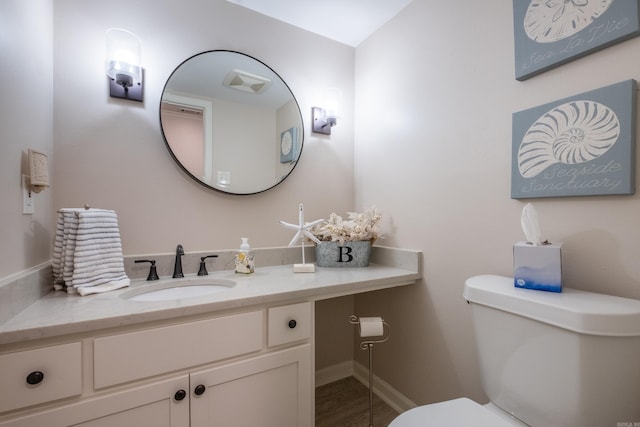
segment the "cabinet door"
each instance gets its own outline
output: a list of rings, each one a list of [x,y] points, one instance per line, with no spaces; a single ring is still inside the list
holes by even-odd
[[[191,427],[311,427],[313,423],[313,394],[311,376],[311,345],[304,345],[282,351],[270,353],[254,358],[191,374]]]
[[[189,382],[188,375],[99,397],[90,398],[79,403],[67,405],[21,417],[5,422],[0,422],[1,427],[67,427],[71,426],[94,427],[139,427],[143,426],[164,427],[189,427]],[[184,397],[176,393],[184,389]]]

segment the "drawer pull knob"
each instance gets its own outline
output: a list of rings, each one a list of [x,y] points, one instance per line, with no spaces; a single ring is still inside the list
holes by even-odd
[[[196,386],[194,390],[194,393],[199,396],[203,394],[205,392],[206,388],[204,385],[200,384]]]
[[[44,373],[40,371],[34,371],[29,374],[26,378],[26,382],[31,385],[36,385],[42,382],[44,378]]]
[[[181,389],[175,393],[174,398],[177,401],[182,401],[186,396],[187,395],[185,390]]]
[[[297,324],[296,320],[292,319],[293,320],[289,320],[288,325],[288,326],[290,329],[294,329],[297,325]]]

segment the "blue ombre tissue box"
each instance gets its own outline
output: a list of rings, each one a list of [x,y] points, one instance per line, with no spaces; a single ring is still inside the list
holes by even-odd
[[[562,292],[562,264],[561,253],[562,243],[554,244],[550,243],[539,245],[534,245],[528,242],[519,242],[514,245],[513,252],[514,274],[514,283],[515,287],[554,292]]]

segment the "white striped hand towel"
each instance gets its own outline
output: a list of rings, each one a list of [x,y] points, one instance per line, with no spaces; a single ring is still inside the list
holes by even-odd
[[[85,295],[121,288],[129,285],[129,280],[124,270],[121,241],[117,219],[117,214],[113,210],[71,208],[59,210],[57,219],[52,261],[54,280],[54,289]]]
[[[73,274],[70,282],[76,290],[82,295],[107,291],[128,286],[129,280],[125,272],[119,231],[116,212],[110,210],[91,209],[78,212],[78,224],[73,257]]]

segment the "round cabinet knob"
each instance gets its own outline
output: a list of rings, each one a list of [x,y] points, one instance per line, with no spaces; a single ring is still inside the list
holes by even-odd
[[[203,394],[205,392],[206,388],[204,385],[200,384],[194,388],[194,393],[199,396]]]
[[[40,371],[34,371],[29,374],[26,378],[26,382],[31,385],[36,385],[42,382],[44,378],[44,373]]]
[[[292,319],[293,320],[289,320],[288,325],[289,328],[294,329],[297,325],[297,324],[296,320]]]
[[[181,389],[182,390],[179,390],[175,393],[174,398],[177,401],[181,401],[185,398],[187,394],[185,390]]]

